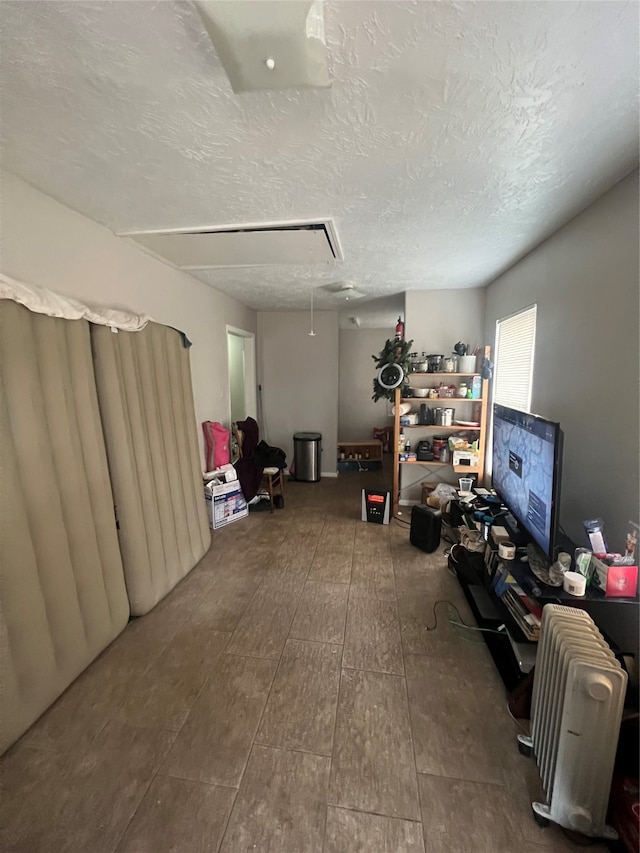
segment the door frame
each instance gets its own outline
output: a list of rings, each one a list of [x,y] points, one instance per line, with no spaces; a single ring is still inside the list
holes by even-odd
[[[256,366],[256,357],[255,334],[227,324],[226,329],[227,344],[229,335],[233,335],[243,339],[244,359],[244,377],[245,407],[246,417],[252,417],[257,421]],[[227,384],[228,388],[227,403],[229,422],[230,426],[232,422],[231,409],[231,395],[229,371],[228,346],[227,347]]]

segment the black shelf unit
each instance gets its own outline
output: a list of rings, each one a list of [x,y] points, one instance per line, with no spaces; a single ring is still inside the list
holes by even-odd
[[[478,626],[484,628],[491,629],[492,632],[484,631],[482,635],[496,667],[508,692],[513,691],[527,674],[522,671],[507,632],[508,630],[516,644],[525,643],[526,641],[504,605],[492,592],[486,590],[479,581],[477,585],[467,583],[459,576],[457,576],[463,591]],[[487,612],[487,608],[478,603],[484,599],[481,593],[487,596],[495,608],[498,618],[492,618]],[[500,625],[504,625],[505,629],[498,633],[493,633],[498,630]]]
[[[526,676],[527,672],[521,668],[514,646],[527,650],[535,649],[537,643],[527,640],[501,598],[492,589],[493,576],[498,565],[497,546],[491,545],[491,549],[485,556],[484,566],[475,583],[470,583],[468,578],[458,574],[458,579],[477,623],[479,627],[496,629],[501,625],[505,625],[500,634],[483,632],[483,637],[496,666],[508,691],[512,691]],[[542,607],[548,602],[587,610],[616,655],[635,653],[637,649],[639,602],[638,595],[634,598],[608,598],[600,591],[588,588],[584,597],[572,596],[560,587],[552,587],[541,583],[531,572],[526,562],[516,559],[508,563],[509,570],[526,594]]]

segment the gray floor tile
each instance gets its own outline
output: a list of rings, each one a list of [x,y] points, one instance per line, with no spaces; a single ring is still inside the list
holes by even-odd
[[[331,583],[338,583],[349,584],[351,576],[352,552],[352,546],[341,548],[338,543],[334,548],[318,547],[315,554],[307,580]]]
[[[127,693],[117,715],[118,719],[131,725],[179,731],[183,724],[205,681],[232,634],[209,629],[208,617],[197,616],[179,630],[162,654],[130,689]]]
[[[304,582],[296,578],[285,576],[278,576],[263,579],[235,630],[227,648],[229,653],[279,659],[293,620]]]
[[[331,755],[339,682],[342,650],[340,646],[306,642],[289,638],[286,644],[256,738],[256,742],[272,746],[304,750],[320,754]]]
[[[389,529],[389,525],[381,525],[365,522],[361,522],[357,525],[355,533],[354,555],[374,555],[391,557],[391,541]]]
[[[396,597],[393,564],[390,556],[374,555],[365,555],[355,554],[353,558],[350,593],[351,597],[368,597],[386,600],[395,601]]]
[[[403,677],[386,674],[343,669],[342,675],[335,736],[330,794],[330,804],[414,821],[420,817],[407,696]]]
[[[421,772],[465,780],[505,785],[497,746],[505,733],[505,718],[493,710],[506,702],[501,695],[480,687],[472,688],[460,680],[454,666],[449,661],[431,657],[406,655],[405,664],[417,769]]]
[[[421,823],[337,808],[329,805],[327,812],[326,834],[324,853],[379,853],[424,853],[424,848]]]
[[[478,632],[452,625],[450,619],[458,621],[458,614],[466,624],[475,625],[475,621],[465,601],[454,601],[457,612],[449,606],[449,597],[443,599],[434,594],[431,588],[423,589],[417,586],[411,591],[397,591],[398,610],[404,653],[422,654],[444,658],[471,657],[480,661],[486,661],[488,654],[485,643]]]
[[[269,578],[275,575],[281,575],[292,576],[304,581],[307,577],[312,563],[313,555],[296,554],[286,556],[276,555],[270,565],[266,575]]]
[[[21,849],[22,841],[39,821],[41,811],[50,805],[53,790],[65,784],[65,777],[72,765],[70,757],[66,754],[60,754],[47,749],[29,746],[23,739],[14,745],[1,759],[0,772],[0,851],[17,851]],[[43,823],[47,823],[46,816]]]
[[[498,786],[418,774],[426,853],[514,853],[522,849],[523,841],[517,822],[511,814],[506,789]]]
[[[233,572],[216,579],[207,592],[195,605],[195,611],[207,619],[211,628],[222,632],[233,632],[249,604],[262,578],[262,573],[255,574]]]
[[[350,598],[348,606],[343,663],[345,667],[386,672],[400,675],[404,673],[402,657],[401,638],[397,610],[395,602],[378,600],[373,598]]]
[[[162,772],[173,776],[220,785],[237,786],[240,781],[276,669],[276,663],[267,659],[240,657],[223,654],[201,692],[162,767]]]
[[[291,637],[312,641],[343,644],[344,637],[349,589],[348,585],[307,581],[302,594],[290,632]]]
[[[217,853],[236,794],[236,789],[215,786],[166,776],[158,774],[152,783],[117,849],[117,853],[180,853]]]
[[[132,621],[123,632],[69,687],[65,692],[23,736],[23,741],[32,745],[62,751],[88,746],[114,716],[124,699],[150,666],[162,653],[185,618],[183,614],[172,613],[165,627],[155,618],[147,622],[145,617]]]
[[[174,737],[172,733],[130,727],[117,723],[109,723],[89,748],[73,758],[68,773],[50,787],[47,803],[24,829],[24,833],[13,849],[26,853],[76,853],[81,850],[96,853],[112,853],[143,797]]]
[[[255,746],[249,760],[221,849],[221,853],[239,853],[243,851],[263,851],[273,853],[322,853],[330,759],[306,753]]]

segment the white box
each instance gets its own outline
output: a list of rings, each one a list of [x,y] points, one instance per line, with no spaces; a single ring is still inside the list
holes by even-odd
[[[208,486],[205,492],[209,525],[213,529],[218,529],[247,516],[249,511],[238,481],[228,483]]]
[[[453,450],[453,466],[466,465],[467,463],[470,468],[478,467],[479,462],[479,455],[478,452]]]

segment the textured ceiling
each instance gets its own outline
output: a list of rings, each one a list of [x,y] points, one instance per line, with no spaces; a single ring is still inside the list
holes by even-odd
[[[638,160],[638,6],[637,2],[326,2],[325,19],[331,89],[234,94],[195,8],[187,2],[5,2],[0,3],[3,130],[3,166],[54,197],[116,231],[333,217],[346,259],[328,265],[245,267],[195,273],[198,277],[257,310],[306,309],[310,290],[328,282],[348,281],[380,301],[379,317],[393,296],[412,289],[464,288],[484,285],[636,167]],[[331,298],[320,291],[314,294],[317,308],[331,308]],[[346,314],[366,314],[366,302],[360,299]]]

